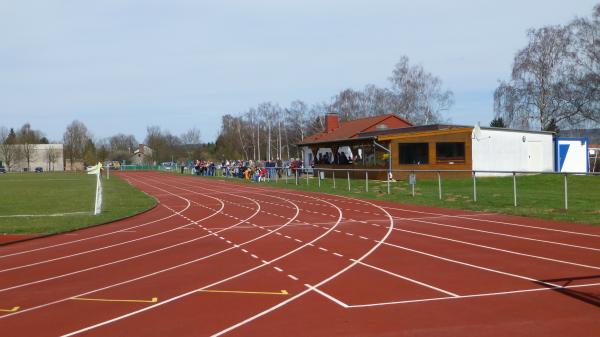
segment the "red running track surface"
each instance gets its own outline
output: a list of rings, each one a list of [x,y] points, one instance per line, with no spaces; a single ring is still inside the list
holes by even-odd
[[[227,181],[152,172],[130,172],[117,174],[158,200],[159,206],[139,216],[67,234],[20,242],[0,248],[0,330],[2,336],[420,336],[600,336],[600,229],[592,226],[552,222],[528,218],[378,202],[253,185],[234,184]]]

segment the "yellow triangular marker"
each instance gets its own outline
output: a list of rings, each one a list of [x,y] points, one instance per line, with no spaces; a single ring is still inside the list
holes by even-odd
[[[15,312],[19,310],[21,308],[18,306],[16,306],[11,309],[0,309],[0,312]]]

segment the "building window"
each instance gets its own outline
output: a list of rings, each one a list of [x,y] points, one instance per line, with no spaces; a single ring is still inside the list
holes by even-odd
[[[399,143],[399,158],[400,164],[428,164],[428,143]]]
[[[443,143],[436,143],[436,163],[441,164],[448,164],[465,163],[465,142],[445,142]]]

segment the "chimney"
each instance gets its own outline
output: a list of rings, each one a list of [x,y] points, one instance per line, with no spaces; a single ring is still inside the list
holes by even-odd
[[[326,132],[330,132],[338,128],[339,128],[339,115],[336,113],[327,113],[325,117],[325,130]]]
[[[144,154],[144,144],[139,144],[138,150],[139,148],[139,153]]]

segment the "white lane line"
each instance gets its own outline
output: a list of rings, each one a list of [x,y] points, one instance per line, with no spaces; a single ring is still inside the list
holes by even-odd
[[[333,302],[345,308],[348,308],[348,305],[340,300],[308,284],[303,284],[310,290],[314,291],[319,294],[327,298]]]
[[[393,276],[407,281],[433,290],[440,292],[453,297],[458,297],[459,295],[455,293],[445,290],[423,282],[418,281],[414,279],[401,275],[392,272],[385,269],[374,266],[370,264],[364,263],[366,262],[356,261],[360,264],[364,266],[384,273]]]
[[[368,240],[368,238],[364,236],[359,236],[359,238],[364,240]]]
[[[255,259],[258,259],[258,256],[254,255],[256,254],[251,254],[251,257]]]
[[[247,253],[249,252],[245,249],[241,249],[242,252]]]
[[[430,221],[412,219],[408,221],[424,223],[433,225],[459,229],[463,230],[472,231],[489,234],[514,238],[518,239],[544,243],[549,244],[557,245],[574,248],[596,251],[600,252],[600,248],[595,248],[564,243],[560,242],[551,241],[547,240],[537,239],[521,236],[502,233],[472,228],[452,225],[439,223]]]
[[[89,240],[97,238],[116,234],[126,230],[130,230],[136,228],[147,226],[151,224],[165,220],[178,215],[188,209],[191,205],[188,200],[188,204],[183,210],[173,213],[168,216],[138,225],[130,227],[120,230],[112,232],[106,233],[84,238],[53,245],[32,249],[9,254],[1,255],[0,259],[2,259],[10,257],[29,253],[53,248],[72,244]],[[130,240],[119,244],[125,244],[134,240]],[[135,240],[140,240],[146,237],[142,237]],[[168,209],[172,212],[174,210]],[[166,231],[162,233],[170,232]],[[112,246],[106,246],[111,248]]]
[[[336,252],[335,252],[332,254],[339,257],[343,257],[343,255]]]
[[[229,277],[205,286],[201,288],[190,291],[162,301],[150,306],[122,315],[109,320],[98,323],[61,336],[66,337],[71,336],[97,328],[124,319],[169,303],[190,295],[202,290],[207,289],[239,277],[264,267],[266,265],[262,264]],[[307,243],[288,252],[272,260],[274,262],[285,258],[301,250],[309,244]],[[306,290],[301,293],[279,304],[276,307],[283,305],[307,293],[310,290]],[[310,242],[315,242],[321,239],[330,233],[330,231],[326,231]],[[351,267],[349,266],[330,277],[327,281],[336,277]],[[247,244],[269,235],[268,233],[248,241],[241,244]],[[282,226],[283,227],[298,217],[300,208],[297,208],[295,216]],[[339,208],[332,204],[339,212],[338,222],[341,221],[342,212]],[[12,316],[12,314],[0,316],[0,320],[4,318]],[[32,308],[20,311],[20,313],[32,310]],[[367,253],[369,254],[378,246],[375,246]],[[76,295],[76,297],[87,295],[90,293]],[[223,251],[234,249],[233,246]],[[266,310],[269,312],[275,309],[273,308]],[[213,256],[221,253],[216,253],[211,255]],[[257,315],[262,316],[263,312]],[[239,323],[235,326],[239,326],[242,323]],[[393,218],[389,220],[393,223]],[[228,331],[234,328],[230,327]]]
[[[273,267],[276,271],[280,272],[284,272],[283,271],[281,268],[277,267]]]
[[[469,242],[448,238],[434,235],[411,231],[403,229],[398,228],[394,228],[394,230],[400,231],[422,236],[434,238],[447,241],[454,242],[477,247],[511,254],[549,261],[559,263],[577,266],[591,269],[600,270],[600,267],[582,264],[550,258],[529,254],[509,250],[488,246]]]
[[[301,243],[302,241],[298,239],[295,239],[293,240]]]
[[[9,268],[4,269],[0,271],[0,273],[4,273],[10,271],[17,270],[34,266],[62,260],[77,256],[83,255],[98,251],[104,250],[115,247],[124,245],[158,236],[171,232],[178,230],[180,228],[185,227],[191,225],[187,222],[185,225],[179,226],[172,229],[133,239],[114,244],[72,254],[50,259],[40,261],[32,263]],[[208,217],[211,217],[219,213],[215,212]],[[189,200],[186,200],[187,202],[191,204]],[[180,214],[174,213],[174,216]],[[129,230],[128,228],[123,230]]]
[[[600,237],[600,235],[572,231],[555,229],[536,226],[526,225],[509,222],[485,219],[472,218],[469,216],[478,216],[478,214],[468,215],[447,215],[445,214],[420,211],[391,207],[385,207],[383,208],[410,212],[423,214],[438,215],[436,216],[446,217],[457,218],[476,221],[477,222],[481,222],[496,223],[511,226],[519,227],[536,229],[540,230],[558,232],[576,235],[595,237]],[[495,214],[485,214],[488,215],[497,215]]]
[[[328,250],[326,248],[320,247],[317,249],[327,252]]]
[[[275,305],[237,323],[212,335],[214,337],[220,336],[238,328],[274,311],[290,303],[312,291],[313,289],[309,288]],[[376,243],[373,247],[354,262],[313,286],[315,289],[331,281],[347,271],[356,265],[358,261],[364,260],[376,250],[377,250],[382,243]],[[386,215],[390,221],[390,225],[381,242],[384,242],[391,234],[394,227],[394,220],[390,214],[386,210],[379,206],[370,202],[360,200],[365,204],[369,204],[382,210]],[[341,209],[332,203],[329,203],[338,209],[340,213],[340,221],[341,219]],[[351,199],[350,197],[339,196],[340,198]],[[329,233],[329,231],[324,233]]]
[[[298,281],[298,278],[295,276],[291,274],[288,274],[287,276],[292,279],[296,281]]]
[[[457,264],[490,272],[521,279],[526,280],[531,282],[542,283],[547,285],[551,287],[558,287],[558,285],[553,283],[548,282],[540,281],[536,279],[516,274],[505,272],[498,270],[469,263],[448,258],[436,255],[413,249],[406,247],[385,242],[384,245],[407,251],[445,261]]]
[[[464,295],[456,297],[442,297],[400,301],[366,304],[350,305],[346,305],[346,308],[359,308],[383,306],[392,305],[416,303],[449,300],[457,300],[482,297],[491,297],[507,295],[526,293],[557,290],[562,289],[580,288],[600,286],[600,283],[592,283],[590,284],[574,285],[561,287],[541,288],[543,287],[510,291],[486,293],[468,295]]]

